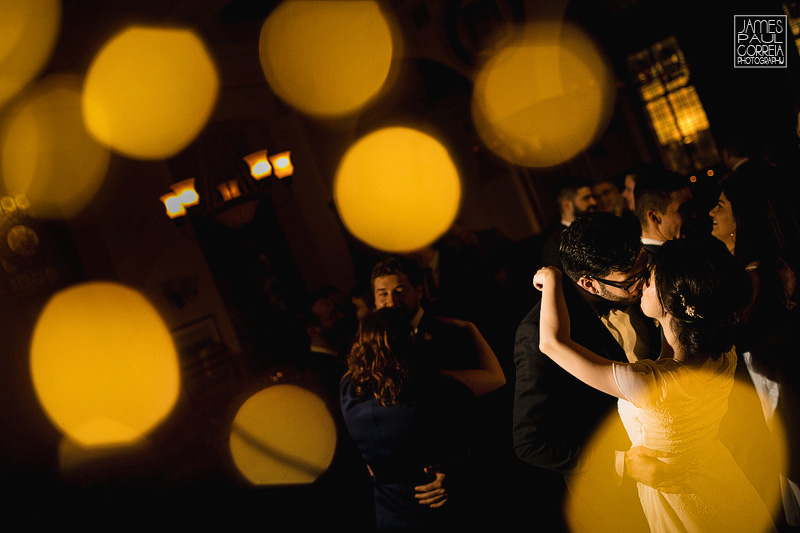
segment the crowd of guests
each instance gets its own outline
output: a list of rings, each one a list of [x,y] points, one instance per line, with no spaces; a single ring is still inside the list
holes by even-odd
[[[642,166],[614,179],[591,180],[573,175],[559,182],[554,197],[561,218],[534,243],[512,243],[495,232],[473,232],[458,221],[438,243],[413,253],[380,258],[349,295],[327,290],[314,295],[301,321],[310,348],[301,363],[316,372],[340,431],[340,442],[333,465],[318,483],[338,487],[347,516],[359,516],[378,531],[431,530],[454,526],[506,528],[525,520],[547,531],[619,531],[623,522],[627,531],[752,531],[754,527],[789,529],[800,524],[800,481],[795,454],[798,377],[794,353],[797,327],[798,217],[773,184],[780,183],[781,170],[765,161],[742,158],[721,179],[690,182],[687,177],[654,165]],[[621,426],[616,439],[587,457],[589,443],[605,419]],[[682,379],[701,370],[710,374],[703,387],[687,387]],[[775,449],[788,438],[788,465],[781,464]],[[570,505],[583,511],[579,518],[567,516]],[[622,505],[634,498],[636,512]]]

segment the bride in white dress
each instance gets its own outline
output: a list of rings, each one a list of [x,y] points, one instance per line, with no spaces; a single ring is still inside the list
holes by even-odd
[[[662,245],[655,258],[653,272],[643,291],[641,305],[644,314],[657,320],[663,331],[662,353],[657,361],[643,360],[633,363],[619,363],[605,359],[570,340],[569,319],[563,297],[560,271],[550,267],[539,270],[534,278],[534,284],[542,293],[540,332],[540,350],[574,376],[590,386],[619,398],[618,410],[633,446],[642,446],[655,450],[664,461],[688,466],[688,475],[680,485],[663,491],[638,483],[639,498],[652,532],[739,532],[756,533],[775,530],[765,505],[718,437],[720,422],[727,409],[736,363],[732,339],[736,310],[749,289],[747,274],[723,249],[710,243],[699,245],[681,241],[670,241]]]

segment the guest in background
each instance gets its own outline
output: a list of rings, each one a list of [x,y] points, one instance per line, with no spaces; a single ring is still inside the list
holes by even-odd
[[[627,222],[639,229],[639,222],[631,206],[633,206],[633,187],[635,184],[636,174],[629,174],[615,178],[605,178],[595,181],[592,187],[593,196],[597,202],[597,210],[614,214],[622,218]],[[622,183],[630,178],[631,183],[630,196],[630,204],[623,195],[623,188]]]
[[[660,168],[649,171],[638,178],[635,187],[634,194],[636,213],[641,226],[641,241],[651,260],[653,255],[660,245],[669,240],[680,238],[683,221],[682,211],[685,205],[692,197],[687,178],[677,173]]]
[[[364,283],[356,283],[350,293],[350,303],[357,319],[359,323],[374,307],[374,303],[372,293],[368,284]]]
[[[415,353],[420,365],[427,365],[434,371],[475,369],[479,367],[479,356],[475,340],[465,328],[455,326],[452,321],[433,313],[424,299],[423,281],[417,263],[405,257],[388,257],[375,264],[371,276],[376,309],[389,307],[400,308],[410,322],[414,333],[413,341]],[[476,404],[476,413],[473,425],[482,428],[474,443],[473,464],[474,482],[497,487],[491,494],[484,496],[482,508],[489,509],[485,502],[492,500],[492,509],[505,504],[505,494],[511,488],[503,484],[504,474],[508,469],[506,462],[514,459],[509,447],[509,435],[505,430],[510,422],[506,420],[510,415],[506,399],[507,387],[483,396]],[[470,285],[468,279],[460,288],[467,297],[471,294]],[[489,521],[493,520],[491,516],[484,516]],[[472,296],[480,303],[477,294]]]
[[[635,200],[634,193],[636,182],[638,178],[638,174],[633,172],[625,173],[624,180],[624,187],[621,194],[626,204],[628,210],[635,213]]]
[[[800,507],[798,503],[800,474],[800,462],[796,451],[800,445],[800,432],[797,421],[800,402],[798,397],[800,369],[796,356],[798,319],[794,295],[796,291],[795,272],[781,256],[780,244],[774,228],[766,189],[745,174],[756,164],[752,164],[722,182],[718,203],[709,214],[712,220],[712,235],[721,241],[749,272],[754,296],[742,312],[742,322],[737,331],[736,341],[738,350],[759,396],[766,421],[774,428],[782,421],[785,427],[790,452],[788,472],[782,480],[786,520],[790,525],[800,525]]]
[[[577,217],[597,210],[597,203],[592,193],[591,181],[586,178],[577,176],[569,176],[559,181],[556,188],[555,198],[560,218],[559,222],[546,231],[546,236],[542,246],[541,261],[542,266],[561,266],[560,258],[558,252],[561,232],[571,224]]]
[[[619,187],[615,181],[611,178],[604,178],[594,182],[592,186],[592,193],[594,198],[597,203],[597,210],[614,214],[621,217],[626,206],[626,202],[622,195]]]
[[[362,454],[373,479],[377,527],[380,532],[401,530],[436,531],[468,526],[471,515],[458,481],[468,475],[468,457],[472,418],[472,398],[495,390],[505,383],[503,373],[494,354],[473,324],[456,320],[448,321],[454,326],[465,330],[476,343],[479,363],[476,369],[435,371],[420,355],[413,342],[413,330],[406,314],[401,308],[385,307],[368,315],[362,320],[356,340],[348,358],[348,370],[341,384],[341,405],[347,427]],[[426,490],[432,482],[440,481],[447,475],[449,484],[447,489]]]

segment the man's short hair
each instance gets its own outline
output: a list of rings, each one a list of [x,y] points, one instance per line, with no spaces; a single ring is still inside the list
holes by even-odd
[[[608,183],[615,187],[620,193],[624,188],[624,175],[618,175],[614,176],[609,176],[596,179],[592,181],[592,187],[594,187],[604,183]]]
[[[408,279],[411,285],[415,288],[420,286],[422,282],[422,278],[420,270],[416,262],[406,258],[397,256],[391,256],[381,260],[375,264],[372,270],[370,280],[370,288],[374,292],[374,282],[377,278],[391,275],[404,274]]]
[[[661,168],[644,173],[637,179],[634,191],[635,208],[636,214],[641,224],[647,224],[647,212],[651,210],[661,213],[665,213],[671,201],[672,193],[689,185],[687,179],[681,174]]]
[[[560,256],[565,273],[576,282],[582,277],[604,277],[613,271],[624,272],[633,268],[641,252],[640,237],[636,227],[612,213],[594,212],[578,218],[562,231],[560,239]]]
[[[561,209],[561,204],[563,200],[574,200],[578,190],[584,187],[591,187],[591,181],[587,178],[576,176],[570,176],[560,179],[556,186],[555,197],[559,210]]]

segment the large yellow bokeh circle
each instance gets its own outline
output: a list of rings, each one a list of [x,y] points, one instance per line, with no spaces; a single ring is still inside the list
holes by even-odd
[[[43,310],[36,324],[31,344],[30,365],[34,388],[42,407],[55,426],[67,436],[84,446],[112,445],[135,442],[167,416],[177,400],[180,384],[177,355],[170,333],[156,310],[139,292],[120,284],[105,282],[89,282],[63,290],[52,297]]]
[[[57,0],[0,0],[0,108],[16,94],[40,72],[49,58],[55,45],[61,20],[61,3]]]
[[[286,485],[311,483],[327,470],[333,458],[337,438],[335,424],[323,400],[307,390],[293,385],[274,385],[258,392],[246,400],[239,409],[233,422],[230,440],[230,447],[234,464],[247,481],[255,485]]]
[[[31,214],[40,218],[71,218],[81,211],[92,199],[102,183],[110,158],[108,149],[98,143],[86,132],[81,113],[81,80],[75,75],[54,75],[39,83],[14,105],[0,125],[0,174],[5,190],[12,194],[25,194],[29,201]]]
[[[380,92],[390,74],[395,46],[394,34],[386,17],[377,2],[366,0],[349,1],[327,0],[308,1],[290,0],[279,5],[264,22],[260,37],[260,59],[266,79],[275,94],[300,111],[313,116],[332,117],[350,114],[360,109]]]
[[[373,132],[358,140],[345,154],[336,173],[334,184],[334,199],[344,225],[354,236],[378,250],[400,253],[414,251],[429,245],[447,231],[457,215],[461,196],[461,184],[457,169],[446,148],[433,137],[414,129],[402,127],[390,127]]]
[[[133,26],[121,32],[104,45],[92,62],[85,81],[83,97],[83,114],[88,130],[97,139],[122,155],[140,159],[162,159],[172,156],[189,144],[204,127],[216,103],[219,83],[215,67],[202,41],[190,30]]]
[[[605,61],[595,45],[582,31],[572,25],[557,23],[538,23],[529,25],[516,38],[491,56],[478,72],[472,103],[472,115],[479,135],[486,146],[500,156],[514,164],[530,167],[550,167],[569,160],[590,146],[606,127],[613,105],[614,96],[612,79]]]

